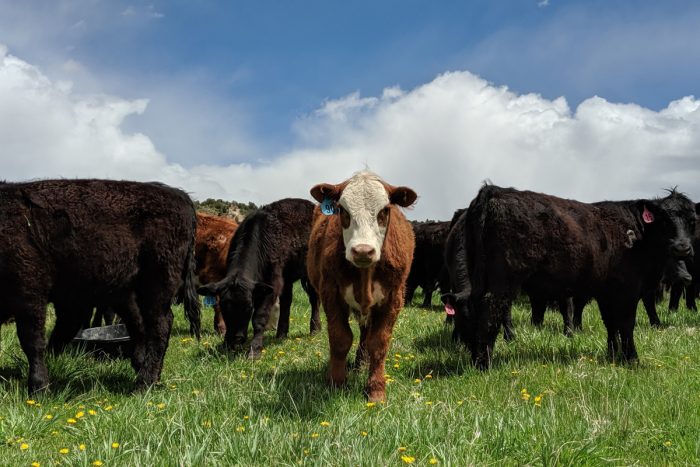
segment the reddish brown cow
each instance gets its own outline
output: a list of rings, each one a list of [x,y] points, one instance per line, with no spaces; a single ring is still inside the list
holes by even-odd
[[[238,226],[236,222],[229,218],[213,215],[202,212],[197,212],[196,244],[195,248],[196,274],[201,285],[219,281],[226,276],[227,268],[227,257],[231,240]],[[220,306],[220,300],[217,295],[214,307],[214,328],[221,335],[225,334],[226,328]]]
[[[417,195],[411,188],[390,186],[371,172],[364,171],[337,185],[321,184],[314,186],[311,191],[312,196],[322,204],[322,209],[316,208],[309,246],[307,264],[310,282],[320,294],[327,321],[330,349],[329,383],[338,387],[346,382],[346,359],[354,338],[349,323],[351,311],[359,323],[360,339],[354,366],[359,367],[365,360],[369,360],[369,375],[365,392],[370,401],[385,400],[385,359],[395,321],[404,303],[405,285],[412,261],[415,242],[413,228],[397,206],[408,207],[415,202]]]

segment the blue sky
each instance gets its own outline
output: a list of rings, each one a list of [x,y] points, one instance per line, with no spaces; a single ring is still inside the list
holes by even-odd
[[[145,110],[128,112],[117,127],[126,134],[144,134],[166,161],[188,170],[199,165],[229,167],[234,164],[269,164],[302,150],[335,147],[346,140],[319,118],[327,104],[353,96],[380,99],[386,89],[396,87],[407,94],[429,84],[446,72],[467,72],[482,78],[487,86],[506,87],[516,97],[533,93],[550,103],[563,96],[574,119],[579,104],[597,95],[610,104],[627,104],[658,113],[675,100],[698,94],[700,75],[700,1],[574,1],[554,0],[428,1],[424,0],[376,1],[135,2],[84,0],[45,2],[0,0],[0,40],[9,54],[34,67],[54,84],[70,82],[72,101],[91,95],[107,95],[128,101],[147,99]],[[367,112],[342,115],[353,120],[350,129],[367,125]],[[362,100],[361,107],[374,115],[378,108]]]

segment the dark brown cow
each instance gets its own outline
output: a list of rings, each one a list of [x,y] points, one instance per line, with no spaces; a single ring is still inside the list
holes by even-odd
[[[364,171],[337,185],[323,184],[314,186],[311,191],[312,196],[321,203],[326,214],[316,207],[307,260],[310,281],[319,293],[327,317],[330,352],[329,383],[339,386],[346,382],[346,358],[352,344],[353,336],[349,323],[351,311],[359,322],[360,338],[355,361],[355,368],[369,359],[369,375],[366,387],[366,395],[371,402],[385,399],[385,360],[394,324],[404,301],[406,279],[409,273],[415,243],[413,229],[398,207],[409,207],[418,198],[411,188],[390,186],[373,173]]]
[[[236,222],[229,218],[197,211],[197,226],[195,251],[196,269],[195,273],[200,284],[206,284],[219,281],[226,276],[227,268],[227,258],[231,240],[238,226]],[[216,302],[214,306],[214,328],[220,335],[224,335],[226,331],[226,326],[222,315],[219,296],[215,296]]]
[[[75,334],[94,306],[114,307],[119,313],[133,341],[132,365],[137,373],[136,383],[139,388],[151,385],[159,380],[173,319],[171,303],[182,288],[186,315],[195,334],[199,335],[199,302],[194,285],[194,243],[196,219],[192,202],[185,192],[160,184],[99,180],[47,180],[29,183],[0,183],[0,303],[0,323],[10,316],[15,317],[20,344],[29,361],[29,392],[33,393],[48,387],[48,373],[44,362],[46,306],[53,301],[57,321],[50,341],[54,350],[61,350]]]
[[[417,286],[422,288],[424,296],[422,307],[427,308],[431,307],[433,293],[439,284],[443,293],[447,292],[447,279],[441,275],[446,274],[443,256],[444,246],[450,226],[450,222],[423,221],[425,222],[411,222],[414,230],[415,240],[415,247],[414,256],[406,287],[406,305],[410,305]]]
[[[238,350],[246,343],[249,324],[252,320],[254,335],[247,354],[251,358],[259,357],[262,349],[265,326],[269,322],[270,312],[275,302],[279,299],[280,309],[277,337],[286,337],[289,329],[289,317],[293,293],[293,283],[299,280],[307,292],[311,306],[310,332],[316,332],[321,326],[319,317],[318,298],[315,290],[308,285],[306,259],[314,206],[309,200],[287,198],[266,205],[248,215],[237,229],[229,247],[226,276],[221,280],[199,287],[198,292],[204,295],[220,295],[222,312],[226,325],[225,343],[227,347]]]
[[[637,304],[644,290],[659,281],[669,258],[682,259],[691,254],[690,236],[695,227],[694,205],[684,196],[674,191],[663,200],[637,200],[593,205],[543,194],[485,185],[468,207],[466,244],[468,276],[472,287],[466,305],[457,310],[466,316],[461,336],[470,349],[474,363],[482,369],[489,366],[498,329],[509,312],[512,302],[521,288],[536,292],[538,296],[562,301],[568,297],[591,296],[597,300],[608,334],[608,350],[611,357],[630,361],[637,358],[633,337]]]

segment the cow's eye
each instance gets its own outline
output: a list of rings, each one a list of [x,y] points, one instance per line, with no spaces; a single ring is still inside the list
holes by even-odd
[[[377,220],[379,225],[383,227],[387,225],[390,209],[389,207],[386,207],[380,211],[377,215]]]
[[[337,209],[340,216],[341,222],[342,227],[345,229],[349,228],[351,220],[351,216],[350,215],[342,206],[338,205]]]

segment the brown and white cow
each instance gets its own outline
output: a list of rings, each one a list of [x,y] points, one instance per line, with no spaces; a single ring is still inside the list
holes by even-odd
[[[346,382],[346,358],[352,344],[353,336],[349,323],[351,312],[360,324],[360,339],[355,361],[356,368],[368,360],[370,370],[365,393],[371,402],[385,399],[385,359],[395,321],[404,303],[405,283],[411,266],[415,242],[413,229],[399,208],[411,206],[418,196],[411,188],[391,186],[369,171],[364,171],[339,184],[318,184],[311,189],[311,195],[325,207],[326,215],[316,206],[309,246],[307,264],[310,282],[319,293],[327,318],[330,349],[329,383],[338,387]]]
[[[195,273],[200,284],[206,284],[219,281],[226,276],[227,268],[227,258],[231,240],[238,226],[233,219],[197,211],[197,222],[195,252],[196,269]],[[221,335],[225,335],[226,329],[220,306],[220,299],[217,295],[214,307],[214,328]]]

